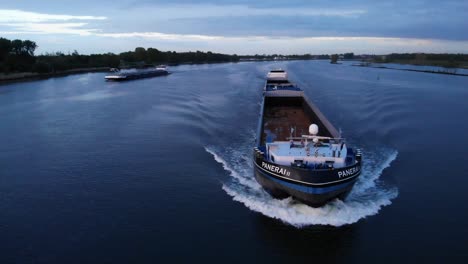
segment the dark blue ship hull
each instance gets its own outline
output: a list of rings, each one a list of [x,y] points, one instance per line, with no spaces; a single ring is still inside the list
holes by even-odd
[[[254,150],[254,174],[257,181],[267,192],[275,198],[280,199],[291,197],[313,207],[319,207],[336,198],[345,199],[351,190],[361,172],[361,163],[360,161],[353,165],[337,169],[332,169],[314,170],[301,168],[297,168],[290,166],[283,166],[271,163],[264,159],[262,154]]]
[[[118,74],[118,78],[114,78],[106,76],[105,80],[110,81],[122,81],[139,79],[146,78],[161,76],[168,75],[169,73],[168,71],[164,70],[156,70],[152,71],[135,72],[127,73],[122,73]]]

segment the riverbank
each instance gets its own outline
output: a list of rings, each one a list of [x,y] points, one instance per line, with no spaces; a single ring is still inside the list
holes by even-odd
[[[108,67],[94,67],[92,68],[83,68],[73,69],[51,73],[35,73],[31,72],[15,73],[8,74],[0,73],[0,84],[6,84],[14,82],[18,82],[35,80],[44,79],[55,77],[65,76],[75,74],[79,74],[93,72],[106,72],[111,69]]]
[[[109,72],[112,67],[93,67],[89,68],[83,68],[73,69],[62,71],[58,71],[54,73],[38,73],[28,72],[14,73],[8,74],[0,73],[0,85],[5,84],[16,82],[30,81],[51,78],[65,76],[75,74],[79,74],[95,72]],[[174,64],[176,63],[168,63],[169,66],[185,65],[198,64],[210,64],[227,63],[231,63],[228,61],[216,61],[214,62],[210,62],[198,63],[192,62],[180,63]],[[121,67],[121,69],[130,69],[135,67]]]
[[[388,63],[404,65],[423,66],[429,66],[447,68],[451,68],[468,69],[468,62],[465,60],[454,61],[446,60],[415,60],[417,59],[409,60],[398,59],[396,60],[392,60],[382,61],[376,60],[372,62],[375,63]]]
[[[425,70],[419,69],[399,68],[391,67],[378,65],[374,65],[370,63],[361,63],[357,64],[352,64],[352,66],[361,67],[375,68],[382,69],[398,70],[403,71],[408,71],[419,72],[437,74],[453,75],[460,76],[468,76],[468,74],[462,73],[458,73],[456,72],[457,68],[447,68],[443,70],[440,69],[436,70],[431,70],[423,69]]]

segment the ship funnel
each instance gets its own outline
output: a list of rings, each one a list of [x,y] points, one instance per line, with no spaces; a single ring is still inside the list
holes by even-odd
[[[319,129],[317,125],[315,124],[311,124],[309,127],[309,134],[313,135],[317,135],[319,131]]]

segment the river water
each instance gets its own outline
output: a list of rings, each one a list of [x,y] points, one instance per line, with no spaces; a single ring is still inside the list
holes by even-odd
[[[468,257],[468,191],[468,141],[466,134],[468,127],[468,77],[360,67],[353,67],[351,62],[333,66],[326,61],[291,61],[204,65],[187,65],[172,67],[173,75],[118,83],[104,82],[104,73],[92,73],[0,86],[0,263],[147,263],[209,260],[235,262],[336,261],[435,261],[458,260]],[[311,208],[290,199],[276,200],[267,195],[254,180],[251,156],[265,75],[268,70],[282,67],[348,140],[349,145],[363,149],[363,173],[346,201],[337,200],[321,208]]]

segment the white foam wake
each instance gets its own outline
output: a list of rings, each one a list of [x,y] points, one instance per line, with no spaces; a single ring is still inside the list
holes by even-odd
[[[337,199],[320,208],[313,208],[289,198],[282,200],[275,199],[265,192],[253,177],[253,171],[249,148],[242,150],[229,150],[217,151],[209,147],[205,147],[206,151],[213,155],[216,161],[221,164],[225,170],[229,172],[233,180],[223,184],[222,188],[236,201],[240,202],[250,209],[261,213],[269,217],[281,220],[285,223],[298,227],[313,225],[326,225],[339,226],[354,223],[366,217],[377,214],[383,206],[390,205],[392,199],[398,196],[398,190],[394,187],[386,187],[379,179],[384,169],[388,167],[397,156],[397,150],[384,150],[367,152],[363,150],[364,163],[361,175],[347,199],[343,201]]]
[[[214,158],[218,163],[222,164],[223,168],[230,173],[230,176],[234,177],[240,184],[250,188],[254,190],[259,190],[261,187],[255,180],[254,178],[248,178],[241,175],[242,174],[247,173],[246,171],[242,170],[238,172],[234,169],[230,167],[230,165],[213,151],[208,148],[205,147],[205,149],[208,153],[212,154]],[[252,168],[251,166],[250,169]]]

